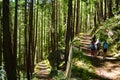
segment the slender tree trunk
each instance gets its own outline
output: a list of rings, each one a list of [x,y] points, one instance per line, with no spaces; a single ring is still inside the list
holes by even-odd
[[[49,29],[48,34],[48,53],[50,53],[51,49],[51,39],[52,41],[51,36],[51,31]],[[48,18],[48,28],[52,27],[51,26],[50,23],[51,25],[51,15],[49,15]],[[47,10],[50,12],[51,10],[52,9]]]
[[[19,30],[19,53],[18,60],[18,64],[19,66],[22,65],[21,59],[22,61],[22,55],[24,54],[21,54],[21,27]],[[20,68],[18,68],[18,79],[20,80]]]
[[[42,16],[41,27],[41,31],[40,29],[41,33],[41,40],[40,38],[41,42],[40,44],[42,45],[40,47],[41,51],[40,49],[41,54],[40,52],[41,58],[42,61],[43,59],[43,32],[44,20],[44,15],[43,17],[44,13],[42,8]]]
[[[97,16],[96,16],[98,24],[100,24],[101,16],[100,9],[99,2],[96,1],[95,6]]]
[[[56,49],[55,45],[56,47],[56,32],[55,34],[56,30],[55,32],[56,28],[56,0],[55,0],[53,1],[52,2],[52,26],[51,39],[52,39],[51,42],[52,51],[53,53]]]
[[[116,11],[120,10],[119,9],[119,2],[120,0],[115,0],[115,3]]]
[[[33,52],[32,54],[33,46],[33,0],[30,0],[30,4],[29,17],[29,44],[28,48],[27,61],[27,79],[30,80],[31,78],[31,76],[32,72],[31,74],[32,70],[31,72],[32,68],[32,65],[31,67],[32,61],[31,63],[32,56]]]
[[[99,3],[99,14],[100,18],[99,16],[100,20],[100,24],[103,19],[103,0],[100,0]]]
[[[87,3],[85,3],[85,24],[84,22],[85,26],[85,30],[84,28],[85,34],[87,32],[88,28],[87,26],[89,25],[87,25],[88,21],[87,23],[88,18],[88,14],[87,7]]]
[[[35,40],[35,52],[37,53],[36,49],[38,37],[37,34],[38,36],[37,32],[38,34],[38,2],[37,0],[37,5],[36,18],[36,26],[35,24],[36,28],[35,35],[36,33]],[[37,54],[36,53],[36,55],[37,55]]]
[[[80,31],[80,0],[77,0],[77,7],[76,20],[76,33],[77,35]]]
[[[112,10],[112,0],[108,0],[108,18],[110,18],[114,16]]]
[[[7,76],[7,80],[17,80],[16,77],[15,71],[17,71],[13,68],[14,66],[13,59],[14,61],[13,57],[12,46],[11,36],[10,29],[11,31],[9,23],[10,22],[9,19],[9,13],[10,15],[9,6],[9,0],[3,0],[3,51],[4,55],[3,53],[4,63],[5,69]]]
[[[27,59],[28,49],[28,45],[27,32],[28,32],[27,27],[27,0],[25,0],[25,3],[24,10],[25,8],[24,13],[24,26],[25,24],[24,33],[24,64],[25,70],[27,70]],[[26,72],[27,72],[28,71],[26,71]]]
[[[107,13],[107,0],[104,0],[104,20],[106,20],[107,16],[106,11]]]
[[[82,14],[82,3],[81,1],[80,10],[80,32],[82,32],[82,17],[83,19]]]
[[[61,35],[62,33],[61,32],[62,28],[61,23],[62,25],[61,21],[62,23],[61,16],[61,3],[62,2],[58,1],[58,10],[57,8],[58,12],[58,16],[57,14],[58,18],[57,21],[58,19],[58,29],[57,42],[58,47],[57,50],[58,50],[60,46],[59,47],[60,38],[61,40]]]
[[[96,11],[95,9],[94,18],[94,25],[96,28],[97,24],[96,15]]]
[[[75,29],[76,31],[76,19],[75,21],[76,17],[76,0],[74,0],[74,4],[73,13],[73,26],[74,30],[73,28],[72,31],[74,34],[70,35],[72,36],[72,39],[76,33]]]
[[[71,27],[72,19],[72,0],[68,0],[68,12],[67,25],[66,31],[65,42],[65,65],[67,65],[67,62],[69,53],[69,49],[70,45],[69,46],[71,35],[71,29],[72,25]]]
[[[2,25],[1,18],[0,19],[0,66],[2,66]],[[2,18],[1,11],[1,1],[0,3],[0,18],[1,16]],[[1,71],[1,67],[0,69]]]
[[[14,74],[16,74],[17,60],[17,19],[18,11],[17,13],[18,5],[18,0],[15,0],[15,11],[14,24],[14,29],[13,42],[14,43],[13,48],[13,54],[14,52],[13,57],[14,61],[13,59],[14,65],[13,67],[15,70]],[[15,76],[15,79],[17,80],[17,76]]]

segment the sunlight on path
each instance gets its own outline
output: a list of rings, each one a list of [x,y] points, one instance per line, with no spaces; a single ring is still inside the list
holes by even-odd
[[[95,73],[100,76],[110,79],[115,80],[116,79],[120,80],[120,61],[116,62],[118,63],[105,62],[103,66],[95,69]]]

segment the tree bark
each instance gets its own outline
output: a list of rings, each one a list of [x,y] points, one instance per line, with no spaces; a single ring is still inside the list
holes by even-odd
[[[120,10],[119,9],[119,0],[115,0],[115,3],[116,11]]]
[[[104,22],[106,20],[107,16],[106,11],[107,13],[107,0],[104,0]]]
[[[65,40],[65,65],[67,65],[67,62],[69,53],[69,49],[70,45],[69,45],[71,38],[71,29],[72,25],[71,27],[72,21],[72,0],[68,0],[68,12],[67,25],[66,33]]]
[[[101,22],[103,19],[103,0],[100,0],[99,5],[100,18]]]
[[[112,10],[112,0],[108,0],[108,18],[110,18],[114,16]]]
[[[76,20],[75,21],[76,17],[76,0],[74,0],[74,4],[73,13],[73,28],[75,28],[76,31]],[[75,29],[72,29],[72,32],[75,33],[75,34],[72,34],[72,38],[73,38],[76,33],[77,32],[73,30]]]
[[[76,20],[76,33],[77,35],[80,31],[80,0],[77,0],[77,7]]]
[[[27,60],[28,48],[28,40],[27,35],[28,31],[27,24],[27,0],[25,0],[24,13],[24,26],[25,24],[24,28],[25,26],[24,31],[24,64],[25,70],[27,73]]]
[[[13,67],[15,70],[14,74],[16,74],[17,60],[17,22],[18,22],[17,18],[18,12],[17,13],[18,5],[18,0],[15,0],[15,11],[14,24],[14,29],[13,42],[14,43],[13,48],[13,54],[14,52],[13,57],[14,61],[13,59],[14,65]],[[15,79],[17,80],[17,76],[15,76]]]
[[[2,18],[1,11],[1,1],[0,3],[0,66],[2,66],[2,24],[1,19],[2,21],[1,16]],[[1,71],[1,67],[0,69]]]
[[[10,28],[9,21],[10,23],[9,18],[10,20],[9,15],[10,15],[9,6],[9,0],[3,0],[3,27],[2,25],[3,29],[3,51],[4,55],[3,53],[4,63],[5,69],[7,76],[7,80],[17,80],[16,77],[15,71],[16,71],[14,68],[14,62],[13,64],[14,58],[13,60],[14,56],[13,58],[12,44],[11,37]]]
[[[53,53],[56,49],[56,30],[55,32],[56,28],[56,0],[52,1],[52,24],[51,37],[51,43],[52,51]]]
[[[30,80],[31,80],[31,76],[32,72],[31,69],[32,71],[32,65],[31,67],[32,61],[31,63],[32,56],[33,52],[32,54],[33,50],[32,52],[33,48],[33,0],[30,0],[30,5],[29,10],[30,8],[29,13],[29,44],[28,48],[27,61],[27,79]]]

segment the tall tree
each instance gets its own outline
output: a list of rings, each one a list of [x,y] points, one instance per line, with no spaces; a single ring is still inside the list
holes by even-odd
[[[53,53],[56,49],[56,30],[55,32],[56,28],[56,1],[58,0],[53,0],[52,3],[52,24],[51,37],[51,43],[52,51]]]
[[[9,0],[3,0],[3,27],[2,25],[3,31],[3,51],[4,55],[3,53],[4,60],[4,64],[7,75],[7,80],[18,80],[16,78],[16,74],[15,73],[16,69],[12,68],[14,67],[14,63],[13,62],[14,60],[12,48],[11,33],[10,32],[11,28],[10,30],[9,20],[10,18],[9,17],[10,13],[9,8]]]
[[[27,60],[28,48],[28,36],[27,35],[28,31],[27,24],[27,0],[25,0],[24,5],[25,5],[24,8],[24,26],[25,24],[24,33],[24,65],[26,71],[27,69]]]
[[[33,0],[30,0],[30,1],[29,5],[30,3],[29,11],[29,44],[28,48],[27,61],[27,79],[30,80],[31,78],[31,76],[32,72],[31,74],[32,70],[31,72],[32,68],[31,63],[33,62],[30,62],[35,60],[31,60],[32,58],[33,50],[32,52],[33,48],[33,37],[34,39],[33,34]]]
[[[0,66],[2,66],[2,28],[1,25],[2,27],[1,17],[0,20]],[[0,18],[1,16],[2,18],[1,11],[1,1],[0,3]]]
[[[100,23],[103,19],[103,0],[100,0],[99,3],[99,13],[100,15],[99,14],[100,18]]]
[[[77,30],[76,27],[77,29],[76,24],[76,20],[74,19],[78,19],[76,17],[77,12],[76,14],[76,7],[77,3],[76,2],[78,1],[74,0],[74,4],[73,11],[73,28],[76,28],[74,29],[76,30],[73,29],[72,28],[72,32],[75,33],[74,35],[73,33],[72,35],[73,38],[76,33],[77,33],[76,31]]]
[[[80,31],[80,0],[77,0],[77,7],[76,20],[76,33],[77,35]]]
[[[104,20],[106,20],[107,16],[107,0],[104,0]]]
[[[71,34],[72,20],[72,0],[68,0],[68,12],[67,25],[66,31],[65,42],[65,66],[67,63],[69,53],[69,49],[70,45],[69,45],[71,38]]]
[[[16,70],[17,64],[17,25],[18,19],[17,21],[18,11],[17,13],[18,7],[18,0],[15,0],[15,11],[14,24],[14,32],[13,39],[14,37],[13,41],[14,45],[13,46],[13,56],[14,60],[13,63],[14,61],[14,66],[13,66],[15,70]],[[15,79],[17,79],[17,76],[15,76]],[[15,72],[16,75],[16,71]]]
[[[114,16],[112,10],[112,0],[108,0],[108,18],[110,18]]]
[[[115,3],[116,11],[120,10],[119,9],[119,2],[120,0],[115,0]]]

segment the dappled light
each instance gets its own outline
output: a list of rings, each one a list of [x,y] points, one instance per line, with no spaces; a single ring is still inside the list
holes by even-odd
[[[120,80],[120,0],[0,0],[0,80]]]

